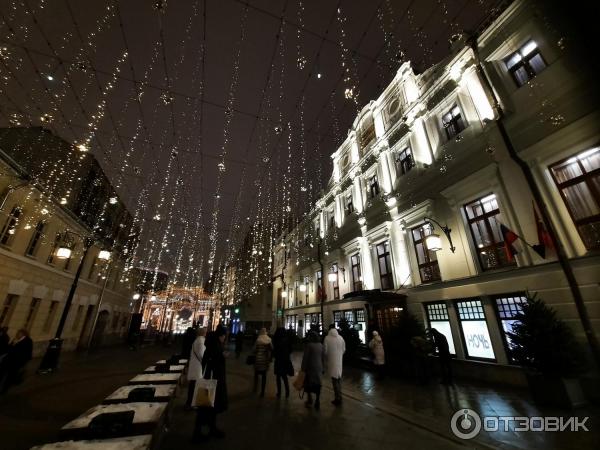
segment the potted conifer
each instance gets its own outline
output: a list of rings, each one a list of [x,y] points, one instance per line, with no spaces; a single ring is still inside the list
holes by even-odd
[[[523,305],[521,312],[515,317],[516,321],[512,326],[512,332],[508,332],[511,346],[510,353],[514,361],[525,369],[528,382],[534,400],[541,405],[571,408],[585,404],[585,400],[578,377],[585,369],[585,358],[581,348],[572,331],[565,322],[556,317],[556,311],[535,296],[528,296],[528,302]]]

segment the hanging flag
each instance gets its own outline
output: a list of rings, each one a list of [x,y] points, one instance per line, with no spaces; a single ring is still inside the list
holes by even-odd
[[[538,237],[538,244],[532,246],[532,249],[537,253],[544,259],[546,258],[546,250],[554,247],[550,234],[547,230],[543,222],[539,216],[536,208],[534,203],[532,202]]]
[[[518,235],[508,228],[502,224],[500,224],[500,227],[504,242],[504,246],[508,261],[514,261],[514,255],[518,253],[512,244],[518,239]]]

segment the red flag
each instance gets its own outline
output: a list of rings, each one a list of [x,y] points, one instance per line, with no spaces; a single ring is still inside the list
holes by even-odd
[[[538,237],[538,244],[531,246],[541,257],[545,259],[546,253],[546,249],[550,249],[554,248],[552,240],[550,234],[547,230],[543,222],[539,216],[534,204],[532,204],[534,212],[534,217],[535,219]]]
[[[514,255],[519,252],[515,249],[512,244],[518,239],[518,235],[511,230],[506,227],[502,224],[500,224],[500,227],[504,242],[504,246],[506,253],[508,261],[514,261]]]

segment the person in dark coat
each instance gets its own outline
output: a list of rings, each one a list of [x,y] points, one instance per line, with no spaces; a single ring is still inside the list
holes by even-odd
[[[446,337],[435,328],[430,328],[429,331],[436,349],[437,349],[440,363],[440,369],[442,377],[441,383],[445,384],[452,384],[452,378],[451,357],[449,349],[449,345]]]
[[[285,394],[286,398],[289,398],[289,383],[288,376],[294,376],[294,369],[290,358],[292,350],[292,346],[286,330],[282,327],[278,327],[273,338],[274,356],[274,372],[276,376],[277,398],[281,397],[281,382],[283,382],[285,389]]]
[[[27,363],[32,359],[33,343],[26,329],[19,329],[16,334],[14,341],[10,345],[8,351],[0,364],[0,392],[5,392],[11,385],[20,383],[23,376],[23,371]]]
[[[216,379],[217,383],[214,407],[201,407],[197,409],[196,419],[193,437],[193,441],[198,442],[205,440],[207,436],[202,434],[202,426],[207,425],[209,429],[209,436],[220,438],[224,437],[225,433],[216,427],[216,415],[226,411],[228,407],[228,400],[226,382],[226,370],[224,344],[226,336],[226,329],[220,326],[215,331],[207,334],[205,342],[205,349],[202,360],[202,364],[205,379]]]
[[[235,350],[236,358],[240,359],[239,358],[243,350],[244,336],[244,334],[242,330],[238,330],[238,331],[235,336]]]
[[[190,357],[193,344],[197,337],[197,332],[192,327],[188,327],[185,332],[182,339],[182,348],[181,352],[182,358],[189,359]]]
[[[260,397],[264,397],[265,393],[267,373],[272,357],[273,348],[271,338],[268,336],[266,328],[261,328],[259,335],[254,345],[253,351],[255,356],[254,369],[254,391],[257,390],[259,375],[261,378],[261,388]]]
[[[304,392],[307,393],[308,397],[305,403],[306,407],[311,407],[313,403],[312,394],[315,394],[316,398],[314,404],[315,409],[320,410],[321,379],[324,369],[324,353],[323,346],[317,333],[311,330],[308,334],[303,356],[301,368],[305,372],[304,388]]]

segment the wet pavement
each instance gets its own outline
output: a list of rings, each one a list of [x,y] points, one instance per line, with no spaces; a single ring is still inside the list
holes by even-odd
[[[289,399],[276,399],[274,375],[269,371],[266,397],[262,399],[252,392],[253,373],[252,367],[244,365],[244,353],[238,360],[232,355],[228,359],[229,410],[218,417],[218,425],[226,431],[225,439],[215,439],[199,444],[191,444],[195,412],[183,410],[184,388],[174,403],[172,423],[160,446],[163,450],[200,448],[215,449],[235,448],[239,450],[265,448],[300,449],[385,449],[412,448],[445,449],[499,448],[508,449],[592,449],[599,440],[598,408],[578,409],[573,414],[591,417],[586,424],[591,431],[554,433],[502,431],[491,433],[482,432],[473,440],[460,440],[450,431],[450,419],[457,409],[469,408],[487,416],[570,415],[564,411],[541,410],[535,406],[526,391],[500,388],[469,382],[457,382],[452,388],[433,382],[424,386],[391,377],[380,380],[368,371],[345,366],[343,387],[345,403],[337,409],[329,402],[334,398],[330,383],[325,377],[321,410],[307,409],[293,388]],[[59,429],[66,423],[100,402],[117,388],[151,364],[176,352],[178,347],[165,348],[156,346],[134,351],[123,348],[104,349],[91,354],[65,354],[60,371],[51,375],[30,375],[25,382],[0,399],[0,449],[5,450],[22,450],[41,443],[55,441]],[[298,369],[300,354],[294,354],[294,363]],[[32,362],[30,369],[35,370],[36,362]]]

